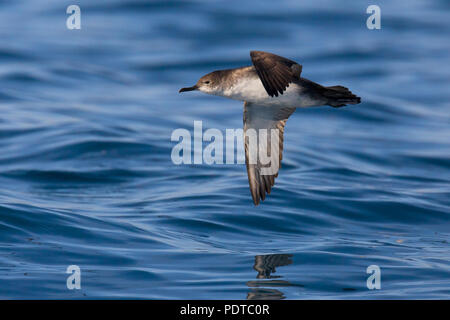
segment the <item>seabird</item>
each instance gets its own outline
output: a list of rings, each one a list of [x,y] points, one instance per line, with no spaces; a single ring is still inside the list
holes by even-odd
[[[249,184],[254,205],[258,205],[270,192],[278,173],[282,156],[284,127],[289,116],[298,108],[327,105],[336,108],[351,104],[358,104],[362,100],[348,89],[340,85],[326,87],[301,77],[302,65],[283,57],[271,53],[260,51],[251,51],[250,54],[253,65],[232,69],[214,71],[200,78],[194,86],[180,89],[179,92],[198,90],[205,93],[224,97],[236,100],[244,101],[244,143]],[[267,130],[266,139],[259,136],[257,144],[250,143],[250,128],[259,132],[261,128]],[[265,153],[270,159],[270,163],[275,170],[265,171],[269,167],[268,162],[262,163],[258,156]],[[277,140],[276,146],[271,146],[270,140]],[[275,132],[276,136],[272,136],[271,132]]]

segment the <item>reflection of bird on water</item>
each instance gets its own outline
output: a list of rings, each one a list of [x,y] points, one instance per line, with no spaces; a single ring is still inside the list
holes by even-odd
[[[270,275],[276,272],[276,267],[292,264],[291,254],[274,254],[272,255],[263,255],[255,256],[255,263],[253,267],[258,273],[256,277],[258,279],[274,279],[282,277]],[[248,281],[246,286],[252,288],[247,297],[248,300],[267,299],[284,299],[285,297],[283,293],[278,290],[265,288],[263,287],[283,287],[292,285],[288,281],[280,280],[267,280],[265,281],[257,280],[255,281]]]
[[[280,276],[271,276],[271,273],[276,273],[276,267],[292,264],[292,259],[291,261],[292,254],[275,254],[271,255],[261,255],[255,256],[255,263],[253,268],[258,272],[257,279],[268,279],[277,278]]]
[[[270,289],[260,288],[258,289],[253,289],[249,292],[247,296],[247,300],[280,300],[285,298],[285,297],[281,291],[274,289]]]

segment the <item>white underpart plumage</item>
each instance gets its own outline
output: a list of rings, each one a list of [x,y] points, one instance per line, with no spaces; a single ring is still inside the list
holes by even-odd
[[[254,104],[263,106],[286,107],[304,107],[317,106],[319,101],[312,100],[308,95],[303,94],[304,89],[300,86],[294,83],[291,83],[284,92],[277,97],[272,97],[268,95],[261,81],[258,77],[242,77],[241,79],[231,86],[222,91],[215,93],[218,95],[232,99],[243,101]]]

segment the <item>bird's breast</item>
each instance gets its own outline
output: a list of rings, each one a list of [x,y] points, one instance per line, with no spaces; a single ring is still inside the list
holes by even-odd
[[[269,97],[262,84],[262,83],[258,77],[243,77],[235,82],[223,92],[224,96],[232,99],[244,101],[250,101],[261,100]]]

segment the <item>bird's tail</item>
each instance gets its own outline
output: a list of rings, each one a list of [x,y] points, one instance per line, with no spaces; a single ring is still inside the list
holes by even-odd
[[[323,94],[328,101],[327,105],[334,107],[340,107],[344,106],[348,104],[358,104],[361,102],[361,98],[353,94],[348,88],[341,86],[331,86],[329,87],[325,87]]]

